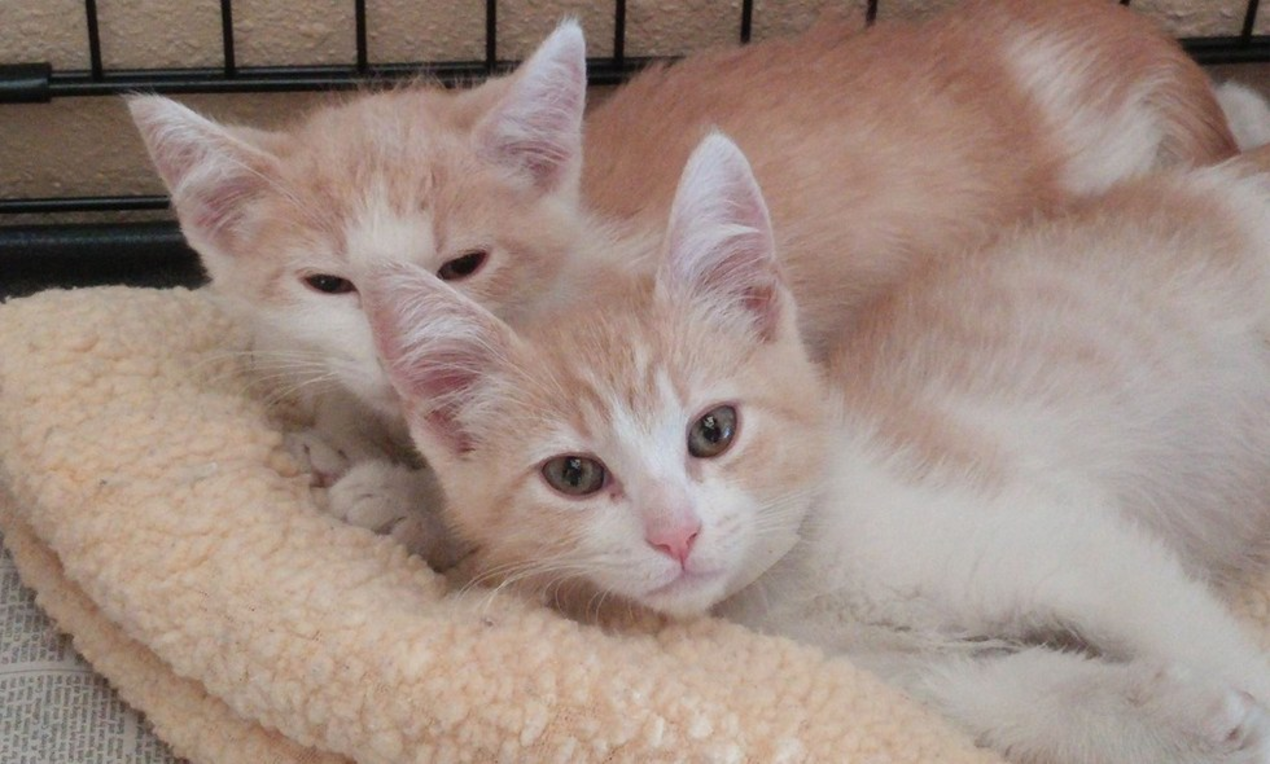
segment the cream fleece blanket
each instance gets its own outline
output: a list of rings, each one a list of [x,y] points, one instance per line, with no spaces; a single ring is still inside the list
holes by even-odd
[[[587,627],[508,594],[449,592],[445,581],[393,542],[321,515],[260,401],[251,398],[238,359],[245,338],[202,292],[110,288],[36,295],[0,306],[0,525],[25,580],[76,646],[179,754],[196,762],[618,762],[1000,762],[913,702],[839,659],[827,659],[814,650],[710,619],[683,625]],[[1251,589],[1238,607],[1264,625],[1268,586]]]

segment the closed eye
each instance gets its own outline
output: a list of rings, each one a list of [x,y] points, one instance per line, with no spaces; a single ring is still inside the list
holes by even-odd
[[[484,250],[473,250],[443,264],[437,272],[438,277],[445,281],[452,281],[465,279],[476,273],[484,264],[488,258],[488,252]]]
[[[326,294],[343,294],[357,291],[355,285],[349,280],[339,276],[328,274],[310,274],[302,279],[307,286],[315,291]]]

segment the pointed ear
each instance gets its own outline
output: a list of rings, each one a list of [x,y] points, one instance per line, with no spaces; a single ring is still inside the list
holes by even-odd
[[[582,125],[587,83],[584,36],[576,21],[568,20],[560,25],[514,75],[504,96],[477,128],[477,139],[484,155],[496,163],[525,176],[545,192],[559,190],[567,184],[576,184],[581,161]]]
[[[268,187],[268,178],[276,176],[276,158],[264,149],[238,136],[231,130],[201,116],[172,100],[157,96],[136,96],[128,99],[128,106],[154,163],[169,192],[187,238],[201,251],[206,248],[216,253],[232,253],[235,237],[239,234],[251,201]]]
[[[784,287],[776,257],[772,230],[766,204],[746,158],[733,142],[717,132],[702,141],[687,162],[672,205],[665,246],[666,252],[658,277],[658,288],[671,299],[685,301],[724,321],[748,324],[764,341],[775,337],[784,316],[793,306]]]
[[[404,401],[412,429],[420,429],[457,456],[469,452],[478,433],[470,432],[462,414],[479,405],[485,381],[507,365],[515,338],[511,330],[494,315],[437,278],[434,274],[412,265],[390,268],[370,279],[361,290],[363,307],[368,315],[377,348],[391,382]]]

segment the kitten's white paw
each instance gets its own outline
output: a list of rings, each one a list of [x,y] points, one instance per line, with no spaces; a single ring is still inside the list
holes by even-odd
[[[394,524],[415,513],[428,510],[423,504],[429,497],[419,495],[420,481],[411,469],[388,461],[365,461],[354,465],[330,487],[328,494],[331,514],[353,525],[371,530],[377,533],[388,533]]]
[[[462,548],[451,539],[438,514],[441,494],[430,471],[412,468],[385,461],[367,461],[356,464],[328,490],[329,513],[351,524],[392,537],[405,545],[410,551],[423,557],[433,569],[443,570],[454,565],[463,554]]]
[[[1270,715],[1250,694],[1224,682],[1204,679],[1181,667],[1169,666],[1150,673],[1140,685],[1136,698],[1143,708],[1156,719],[1161,728],[1178,736],[1170,745],[1180,751],[1179,761],[1219,764],[1270,764]]]
[[[350,460],[344,452],[332,444],[315,427],[303,430],[289,432],[284,435],[284,446],[306,472],[310,472],[312,485],[324,487],[330,486],[349,470]]]

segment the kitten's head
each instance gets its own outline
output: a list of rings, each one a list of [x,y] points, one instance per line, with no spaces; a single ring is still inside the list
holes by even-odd
[[[565,22],[514,75],[460,93],[424,86],[358,97],[342,105],[320,109],[290,130],[271,132],[217,124],[168,99],[154,96],[130,98],[129,105],[155,165],[171,194],[185,236],[199,253],[217,288],[258,324],[258,342],[305,361],[315,377],[331,378],[386,414],[398,410],[390,385],[378,365],[358,294],[366,275],[389,264],[408,263],[440,276],[499,316],[516,318],[550,290],[569,263],[579,228],[576,206],[581,158],[581,124],[586,88],[584,40],[577,23]]]
[[[754,579],[790,549],[822,471],[824,430],[830,420],[819,376],[798,338],[793,301],[780,276],[765,204],[743,155],[725,138],[713,135],[692,155],[674,202],[661,267],[654,280],[569,310],[538,317],[515,333],[488,311],[421,269],[396,269],[369,282],[365,297],[379,348],[403,400],[414,439],[438,474],[447,496],[449,518],[460,534],[481,547],[486,565],[510,578],[529,576],[538,583],[575,579],[674,616],[702,612]]]

